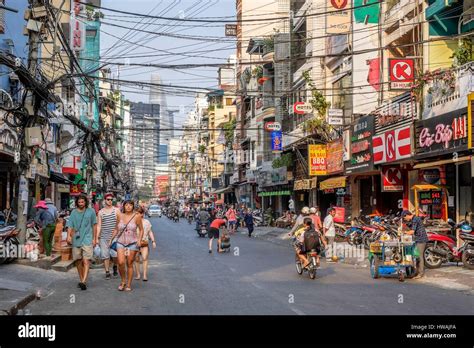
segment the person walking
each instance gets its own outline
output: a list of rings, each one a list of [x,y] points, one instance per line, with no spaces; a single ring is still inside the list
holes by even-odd
[[[120,215],[116,228],[113,234],[112,233],[111,244],[116,239],[117,256],[118,262],[119,273],[121,277],[121,282],[118,288],[119,291],[132,291],[131,285],[133,277],[133,265],[136,255],[140,249],[140,243],[143,238],[143,232],[144,230],[141,216],[134,212],[135,208],[133,200],[126,200],[123,205],[123,211]]]
[[[134,265],[134,269],[136,276],[135,280],[140,280],[141,277],[140,272],[140,255],[143,265],[143,281],[148,281],[147,273],[148,271],[149,244],[151,240],[153,249],[157,248],[154,235],[152,230],[152,226],[149,220],[144,218],[145,211],[142,207],[138,207],[137,212],[142,219],[143,227],[144,231],[143,232],[142,240],[140,248],[140,252],[137,254],[136,259]]]
[[[234,207],[233,203],[227,211],[225,215],[228,221],[229,232],[232,234],[234,234],[236,230],[237,220],[237,214],[234,208]]]
[[[58,215],[58,210],[52,201],[51,198],[47,197],[49,198],[45,198],[45,202],[47,207],[48,207],[48,210],[54,218],[56,220],[57,220],[59,216]]]
[[[112,235],[116,228],[117,222],[119,219],[120,211],[112,205],[114,197],[112,193],[107,193],[105,196],[105,206],[98,212],[98,225],[97,223],[98,236],[96,242],[94,243],[100,245],[101,254],[101,258],[104,262],[105,276],[107,280],[111,279],[110,268],[110,260],[112,257],[113,265],[113,275],[114,277],[118,276],[117,267],[117,255],[116,251],[110,248],[110,242],[112,238]]]
[[[77,268],[80,280],[78,286],[83,290],[87,290],[87,281],[89,273],[89,262],[92,258],[93,254],[93,242],[97,240],[97,220],[95,212],[93,209],[88,207],[88,201],[86,196],[82,194],[76,197],[75,203],[76,207],[72,212],[67,222],[68,234],[67,240],[68,244],[72,244],[72,255]]]
[[[335,231],[334,218],[336,214],[336,209],[334,208],[329,208],[328,210],[328,214],[325,218],[323,224],[323,233],[325,237],[327,242],[326,244],[329,249],[329,253],[333,253],[333,245],[335,237]],[[326,261],[329,262],[333,262],[330,258]]]
[[[34,207],[38,210],[34,219],[41,229],[42,233],[43,244],[46,256],[50,256],[52,251],[52,242],[56,226],[56,218],[51,214],[45,201],[39,201]]]
[[[404,233],[414,236],[415,245],[419,252],[419,256],[418,273],[413,279],[418,279],[424,277],[424,252],[428,241],[428,237],[424,226],[422,218],[418,216],[414,216],[414,214],[407,210],[404,210],[401,215],[402,219],[409,224],[410,230]]]
[[[248,230],[248,237],[250,238],[253,232],[254,228],[254,222],[253,215],[251,209],[247,209],[243,219],[245,222],[246,226]]]

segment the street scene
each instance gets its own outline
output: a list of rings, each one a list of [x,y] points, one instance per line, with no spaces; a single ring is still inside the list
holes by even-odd
[[[54,315],[474,315],[474,52],[474,7],[472,1],[374,0],[20,0],[0,2],[0,315]]]

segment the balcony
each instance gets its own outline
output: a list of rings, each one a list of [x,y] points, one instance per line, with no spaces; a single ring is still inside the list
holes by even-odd
[[[396,4],[386,13],[385,17],[386,27],[385,32],[387,33],[386,40],[386,44],[389,44],[405,35],[414,28],[418,21],[414,15],[417,6],[416,2],[408,0],[401,0]],[[421,6],[418,10],[421,11]]]
[[[458,68],[453,70],[454,74],[453,80],[455,83],[453,89],[447,92],[445,91],[450,89],[446,85],[446,83],[439,80],[435,82],[431,81],[427,84],[428,91],[425,95],[423,115],[423,119],[425,119],[441,115],[453,111],[465,108],[468,95],[472,92],[474,92],[474,62],[470,62]]]

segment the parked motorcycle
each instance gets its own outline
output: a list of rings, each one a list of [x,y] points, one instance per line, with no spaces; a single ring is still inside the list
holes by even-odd
[[[435,232],[427,232],[429,241],[427,242],[424,254],[424,258],[426,267],[432,269],[439,268],[443,263],[450,262],[463,262],[466,268],[470,269],[474,269],[473,258],[474,250],[474,242],[472,239],[474,236],[473,229],[465,219],[455,226],[455,229],[460,229],[461,231],[460,238],[465,242],[458,250],[456,247],[456,237],[451,234],[443,234]]]
[[[198,228],[197,231],[199,237],[206,237],[208,233],[207,226],[207,224],[201,223]]]
[[[16,236],[20,233],[19,232],[14,225],[10,225],[0,229],[0,264],[7,264],[13,262],[18,256],[19,250],[18,246],[20,245],[19,241]]]

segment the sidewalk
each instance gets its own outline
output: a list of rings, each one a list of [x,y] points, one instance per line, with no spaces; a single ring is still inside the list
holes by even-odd
[[[21,310],[29,303],[37,298],[37,295],[43,296],[49,293],[48,288],[53,281],[67,277],[71,277],[67,273],[59,272],[12,263],[7,265],[0,265],[0,315],[12,315],[21,314]]]

